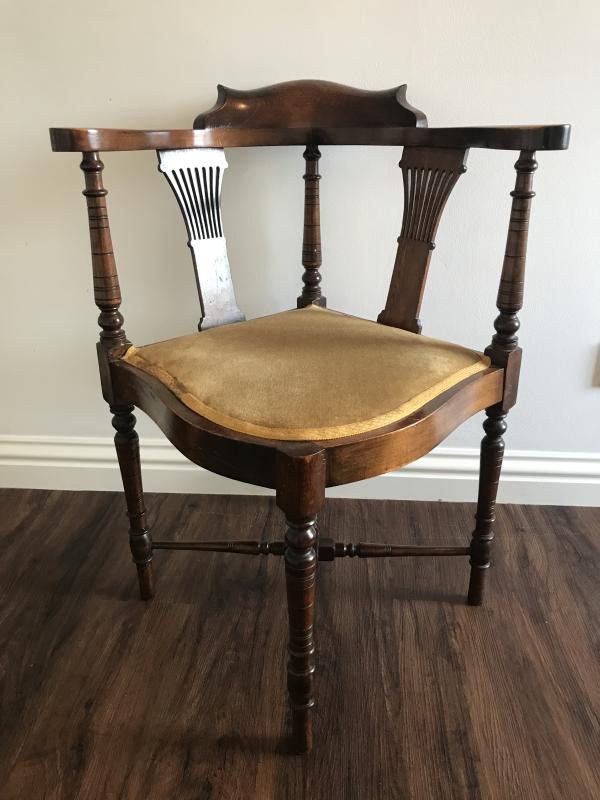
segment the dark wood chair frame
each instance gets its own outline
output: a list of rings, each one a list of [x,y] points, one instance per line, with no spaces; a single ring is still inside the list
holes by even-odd
[[[292,711],[294,748],[306,752],[312,744],[313,675],[315,671],[313,629],[316,563],[341,557],[470,556],[469,604],[480,605],[490,561],[496,495],[502,463],[507,413],[516,401],[521,355],[517,334],[522,303],[528,229],[536,151],[567,149],[570,132],[569,125],[429,129],[425,115],[408,104],[404,87],[375,93],[320,81],[297,81],[246,92],[220,87],[216,106],[196,119],[192,130],[145,131],[97,129],[50,129],[54,151],[81,151],[91,240],[95,302],[99,309],[100,339],[97,348],[103,396],[110,406],[130,525],[130,544],[143,600],[154,596],[153,550],[170,549],[284,555],[289,616],[288,686]],[[488,369],[465,380],[399,422],[372,432],[329,441],[284,442],[243,435],[217,425],[190,410],[156,379],[125,363],[121,358],[130,345],[123,328],[120,291],[109,226],[100,152],[155,149],[160,154],[193,149],[303,144],[306,165],[303,250],[303,287],[296,306],[327,303],[320,290],[321,244],[319,204],[320,145],[374,145],[403,146],[404,215],[387,302],[377,322],[420,333],[419,312],[436,231],[446,200],[463,171],[469,147],[519,150],[506,248],[499,288],[494,336],[485,351],[492,363]],[[365,479],[404,466],[430,451],[464,420],[485,408],[478,501],[471,544],[463,547],[418,547],[361,542],[354,544],[338,543],[319,534],[316,520],[328,487]],[[134,406],[146,411],[180,452],[196,464],[221,475],[276,490],[276,502],[288,519],[283,541],[153,541],[147,525]],[[218,171],[215,184],[206,188],[205,199],[187,196],[172,174],[170,181],[181,205],[191,240],[207,234],[209,222],[221,236]],[[202,285],[202,264],[196,264],[202,314],[199,329],[243,319],[231,290],[228,268],[220,289]],[[198,195],[203,191],[198,171]]]

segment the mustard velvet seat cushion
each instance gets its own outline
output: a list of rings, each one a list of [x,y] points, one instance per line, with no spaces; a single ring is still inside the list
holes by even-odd
[[[457,383],[489,367],[489,359],[479,352],[329,310],[313,306],[234,324],[138,348],[132,346],[123,357],[126,362],[161,380],[187,407],[214,422],[233,430],[265,438],[285,440],[326,440],[370,431],[404,418]]]

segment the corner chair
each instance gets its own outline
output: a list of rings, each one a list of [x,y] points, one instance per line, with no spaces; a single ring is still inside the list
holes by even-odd
[[[289,624],[288,680],[294,749],[303,753],[311,749],[315,647],[313,635],[315,580],[318,562],[345,557],[469,557],[468,604],[480,605],[490,564],[495,502],[502,462],[507,411],[515,404],[521,359],[517,336],[522,303],[525,261],[536,151],[567,149],[569,125],[503,127],[429,128],[424,114],[407,103],[405,85],[388,91],[365,91],[323,81],[304,80],[244,92],[219,86],[216,106],[197,117],[192,130],[51,129],[52,149],[81,152],[91,240],[94,294],[101,331],[97,350],[103,396],[112,411],[116,447],[130,523],[129,539],[143,600],[154,594],[153,555],[155,550],[172,549],[283,556],[285,567]],[[135,346],[127,340],[120,311],[121,297],[110,232],[101,151],[157,150],[159,168],[173,191],[185,220],[202,312],[197,332],[164,342]],[[422,336],[419,312],[438,223],[455,184],[464,173],[470,147],[519,151],[505,254],[499,285],[494,335],[481,352]],[[316,526],[327,488],[372,477],[403,466],[426,454],[467,418],[485,409],[478,502],[471,542],[460,547],[335,542]],[[319,195],[321,145],[402,147],[404,211],[387,300],[376,322],[329,310],[320,288],[321,246]],[[303,284],[295,308],[247,322],[238,307],[231,278],[219,203],[228,147],[304,146],[304,183]],[[280,541],[156,541],[150,536],[143,496],[139,449],[133,411],[137,407],[150,416],[179,451],[191,461],[218,474],[274,490],[288,525]]]

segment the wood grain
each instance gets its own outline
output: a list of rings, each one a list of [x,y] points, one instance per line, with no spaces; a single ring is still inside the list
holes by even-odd
[[[320,215],[320,199],[319,182],[321,178],[319,171],[319,162],[321,154],[317,146],[308,146],[303,154],[306,164],[306,168],[303,178],[305,183],[304,196],[304,215],[302,253],[302,263],[304,267],[304,272],[302,276],[303,285],[301,294],[297,299],[297,308],[303,308],[313,303],[326,308],[326,299],[323,295],[320,287],[321,279],[320,269],[322,262]]]
[[[563,150],[568,148],[571,128],[569,124],[484,127],[423,128],[397,127],[378,128],[366,127],[339,127],[240,129],[226,127],[201,130],[184,129],[174,130],[147,130],[88,128],[50,128],[51,149],[58,152],[153,150],[201,147],[239,147],[305,145],[369,145],[497,149],[512,150]]]
[[[327,487],[365,479],[406,465],[429,451],[468,417],[502,400],[503,370],[491,368],[463,381],[399,423],[372,432],[317,443],[327,451]],[[158,380],[122,361],[114,362],[112,372],[120,396],[149,415],[173,444],[191,461],[216,473],[252,484],[276,488],[275,462],[278,450],[285,447],[287,443],[253,437],[223,428],[198,415],[186,406]]]
[[[408,126],[427,126],[427,120],[424,113],[413,107],[406,99],[406,84],[387,90],[377,91],[361,89],[333,82],[315,79],[290,81],[248,90],[233,89],[219,84],[217,88],[217,101],[211,109],[198,115],[194,121],[193,127],[197,129],[234,128],[241,129],[357,127],[365,126],[380,128],[397,125]]]
[[[155,553],[158,595],[149,605],[137,601],[136,579],[122,535],[123,503],[117,494],[3,490],[0,494],[0,648],[1,658],[0,795],[3,800],[168,800],[301,800],[426,798],[430,800],[596,800],[600,783],[600,672],[599,509],[500,506],[497,510],[495,563],[487,605],[475,609],[464,604],[468,572],[467,559],[345,559],[317,568],[315,734],[320,746],[302,758],[286,752],[284,664],[287,632],[283,559],[248,559],[218,554]],[[462,545],[467,541],[475,505],[330,500],[320,514],[320,530],[338,540],[362,540],[375,529],[382,540],[399,543]],[[238,538],[275,539],[283,533],[283,515],[268,498],[146,495],[152,529],[159,538]]]
[[[377,318],[380,323],[402,328],[420,334],[422,327],[418,316],[422,301],[432,252],[435,247],[434,239],[445,205],[458,179],[466,170],[467,152],[463,149],[425,148],[404,147],[400,166],[402,170],[404,191],[404,205],[402,227],[398,241],[397,253],[385,308]]]

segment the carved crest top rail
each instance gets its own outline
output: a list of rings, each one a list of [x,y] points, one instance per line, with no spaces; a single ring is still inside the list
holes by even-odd
[[[559,150],[568,148],[570,125],[536,125],[504,127],[429,128],[425,114],[411,105],[406,98],[406,84],[382,91],[366,90],[322,80],[295,80],[251,90],[232,89],[219,84],[217,100],[213,107],[194,118],[193,130],[140,130],[81,128],[51,128],[51,140],[54,151],[92,152],[122,150],[212,148],[293,145],[373,145],[524,150]]]

